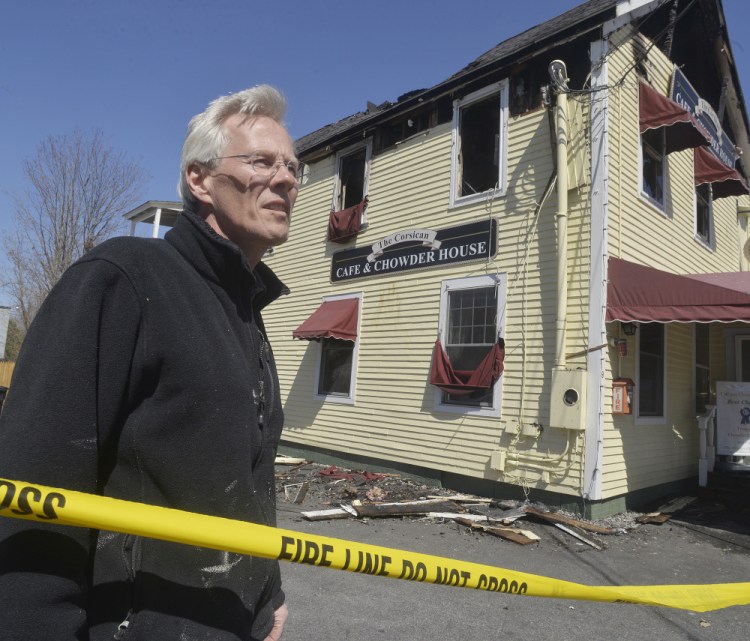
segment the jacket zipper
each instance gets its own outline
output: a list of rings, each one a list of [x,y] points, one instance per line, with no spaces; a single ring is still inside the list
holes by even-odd
[[[259,376],[259,387],[258,410],[258,420],[261,430],[264,426],[264,411],[266,403],[265,392],[265,369],[264,362],[265,340],[259,329],[258,331],[260,337],[259,356],[259,365],[260,369]]]
[[[117,630],[112,638],[116,641],[118,641],[125,638],[125,635],[130,625],[130,618],[133,612],[131,608],[128,612],[126,617],[118,626]]]

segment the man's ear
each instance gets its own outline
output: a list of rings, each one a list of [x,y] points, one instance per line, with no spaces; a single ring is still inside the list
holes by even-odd
[[[197,201],[207,204],[212,204],[212,199],[210,193],[210,176],[205,167],[197,163],[192,163],[186,170],[186,180],[191,192]]]

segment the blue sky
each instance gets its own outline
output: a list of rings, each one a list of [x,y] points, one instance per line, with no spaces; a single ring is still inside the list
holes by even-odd
[[[49,135],[69,134],[76,128],[103,131],[109,144],[143,166],[151,177],[143,189],[144,199],[175,200],[180,148],[188,119],[215,97],[264,82],[279,86],[289,99],[288,126],[294,138],[366,108],[366,102],[394,101],[404,92],[437,84],[501,41],[578,5],[578,0],[450,0],[308,1],[190,0],[4,0],[0,24],[0,238],[12,230],[12,202],[7,193],[24,189],[20,162],[33,154],[39,142]],[[750,101],[750,42],[742,41],[750,16],[747,0],[723,0],[745,97]],[[0,305],[11,305],[9,297],[0,290]],[[6,266],[0,247],[0,271]]]

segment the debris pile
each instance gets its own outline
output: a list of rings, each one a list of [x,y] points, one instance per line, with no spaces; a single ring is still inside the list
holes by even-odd
[[[400,475],[343,469],[333,465],[327,466],[296,458],[278,456],[277,461],[277,487],[284,500],[300,506],[300,517],[310,521],[341,519],[410,518],[426,519],[441,523],[452,522],[470,530],[523,545],[539,543],[547,528],[552,527],[567,534],[579,545],[586,545],[598,550],[606,549],[606,536],[626,533],[639,526],[634,515],[630,514],[600,523],[587,521],[561,511],[554,511],[541,504],[510,500],[498,500],[456,493],[422,483]]]

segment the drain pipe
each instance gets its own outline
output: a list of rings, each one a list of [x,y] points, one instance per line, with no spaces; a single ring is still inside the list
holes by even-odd
[[[565,63],[559,60],[555,60],[548,66],[554,92],[556,96],[555,118],[557,180],[557,301],[555,369],[563,368],[566,364],[565,350],[567,309],[568,235],[567,231],[568,215],[568,173],[567,169],[568,149],[568,101],[567,72]]]
[[[565,352],[567,328],[568,294],[568,154],[568,112],[567,107],[569,90],[567,84],[568,79],[565,64],[558,59],[550,63],[549,69],[553,90],[556,96],[555,123],[557,177],[557,300],[555,359],[551,380],[550,419],[549,423],[551,427],[576,430],[586,430],[585,400],[586,392],[585,369],[568,369]]]

